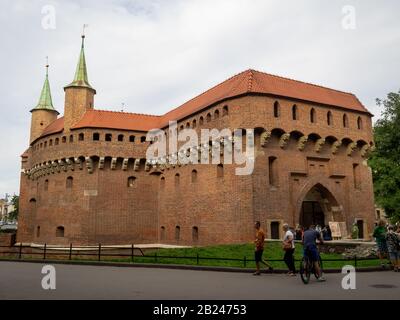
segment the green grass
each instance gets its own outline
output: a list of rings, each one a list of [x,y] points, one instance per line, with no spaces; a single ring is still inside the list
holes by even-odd
[[[158,249],[145,251],[145,257],[139,256],[134,256],[134,263],[148,263],[189,265],[214,266],[248,268],[255,268],[254,255],[254,244],[234,244],[232,245],[223,245],[202,247],[167,249]],[[279,242],[267,242],[265,248],[263,257],[276,269],[286,269],[286,264],[282,261],[284,253]],[[354,259],[345,261],[328,261],[325,259],[343,259],[342,254],[321,254],[324,269],[336,268],[340,268],[346,265],[354,265]],[[109,251],[103,250],[101,261],[110,262],[117,262],[132,263],[131,257],[114,257],[106,256]],[[357,261],[357,267],[380,266],[379,260],[375,260],[361,261]],[[75,261],[97,261],[97,256],[74,255],[71,257]],[[295,259],[297,269],[302,256],[302,244],[296,243]],[[35,255],[23,254],[23,259],[41,259],[43,255]],[[215,258],[236,259],[238,261],[230,260],[219,260]],[[62,259],[68,259],[68,254],[66,254]],[[124,253],[130,255],[130,249]],[[52,259],[52,255],[48,255],[47,259]],[[167,255],[170,258],[162,258]],[[15,253],[14,258],[19,256]],[[189,258],[178,258],[180,257],[191,257]],[[200,258],[198,261],[197,256]]]
[[[255,268],[254,256],[254,244],[236,244],[234,245],[225,245],[202,247],[171,249],[159,249],[145,252],[146,257],[134,257],[134,263],[151,263],[174,264],[234,267],[240,267]],[[266,242],[263,256],[265,260],[282,260],[284,253],[279,242]],[[346,261],[325,261],[323,265],[325,269],[332,268],[340,268],[346,265],[354,265],[354,260]],[[380,264],[378,260],[371,260],[367,261],[357,261],[357,267],[377,266]],[[296,244],[295,257],[297,267],[302,257],[302,244]],[[342,254],[321,254],[322,259],[343,259]],[[287,265],[282,261],[270,261],[270,264],[277,269],[285,269]],[[240,261],[205,259],[203,258],[219,258],[240,259]],[[129,262],[132,260],[130,259],[112,259],[112,261],[119,262]],[[173,258],[174,257],[194,257],[191,259]],[[197,263],[197,255],[201,258]],[[172,258],[162,258],[162,256],[167,256]]]

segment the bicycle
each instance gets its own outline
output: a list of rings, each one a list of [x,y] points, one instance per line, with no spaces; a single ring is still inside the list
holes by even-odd
[[[318,281],[320,277],[315,269],[315,267],[314,263],[310,258],[307,252],[303,255],[303,257],[301,261],[299,271],[300,269],[300,275],[302,280],[304,284],[308,284],[310,280],[311,274],[312,272]],[[320,256],[317,258],[319,258],[318,262],[321,273],[321,277],[323,274],[323,269],[322,260]]]

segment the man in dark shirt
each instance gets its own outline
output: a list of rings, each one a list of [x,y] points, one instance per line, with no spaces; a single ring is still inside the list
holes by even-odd
[[[314,263],[314,267],[317,275],[318,275],[318,281],[325,281],[325,278],[322,277],[322,274],[321,269],[319,263],[319,254],[316,242],[318,240],[322,245],[323,241],[320,233],[315,230],[313,225],[312,225],[305,231],[303,237],[303,241],[304,255],[307,255],[312,262]]]

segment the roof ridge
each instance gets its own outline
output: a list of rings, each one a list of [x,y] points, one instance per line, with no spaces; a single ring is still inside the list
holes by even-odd
[[[252,91],[253,83],[254,74],[254,70],[250,69],[248,70],[247,71],[248,75],[248,79],[247,92],[251,92]]]
[[[256,70],[253,70],[253,71],[258,73],[267,75],[281,79],[285,80],[289,80],[295,82],[302,83],[308,85],[333,91],[350,95],[355,96],[353,93],[335,89],[328,87],[319,85],[309,82],[302,81],[287,77],[280,76],[278,75],[265,72]]]
[[[151,117],[155,117],[159,118],[163,117],[160,115],[156,115],[140,113],[130,112],[121,111],[109,110],[98,109],[94,109],[92,110],[88,110],[89,112],[91,111],[96,112],[100,112],[117,113],[122,114],[135,115],[146,116]]]
[[[247,69],[247,70],[240,72],[221,82],[207,90],[188,100],[176,107],[167,112],[162,116],[164,116],[168,114],[186,104],[200,97],[214,89],[219,87],[223,85],[227,82],[245,73],[250,71],[252,69]]]

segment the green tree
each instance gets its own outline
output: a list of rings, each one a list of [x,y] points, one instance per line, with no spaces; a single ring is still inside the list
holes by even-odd
[[[383,108],[382,118],[377,121],[374,127],[374,136],[376,148],[369,161],[373,173],[374,189],[376,201],[385,211],[388,217],[394,222],[400,221],[400,90],[398,93],[390,92],[384,100],[377,99],[377,105]]]
[[[14,195],[11,200],[11,204],[13,205],[14,209],[11,213],[10,211],[8,215],[9,216],[9,220],[13,220],[11,221],[17,220],[18,216],[19,208],[19,196],[15,195]]]

